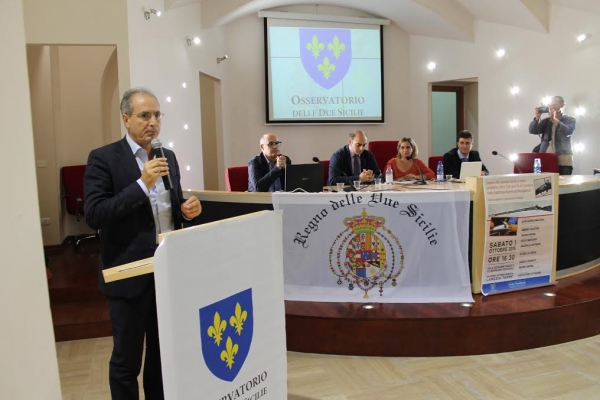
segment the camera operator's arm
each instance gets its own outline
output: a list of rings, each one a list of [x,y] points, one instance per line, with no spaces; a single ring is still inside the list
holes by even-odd
[[[560,111],[554,112],[556,113],[551,113],[550,118],[551,123],[556,127],[556,134],[564,137],[568,137],[572,135],[574,131],[576,126],[576,122],[575,118],[567,115],[563,115]]]
[[[529,133],[538,135],[544,132],[541,130],[542,124],[540,124],[541,115],[542,115],[539,110],[539,107],[535,107],[535,115],[529,126]]]

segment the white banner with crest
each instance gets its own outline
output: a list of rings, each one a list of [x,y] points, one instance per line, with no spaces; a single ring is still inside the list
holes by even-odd
[[[387,302],[391,303],[472,302],[468,267],[469,213],[469,191],[438,191],[409,192],[364,192],[307,194],[273,193],[274,208],[283,210],[283,246],[285,299],[303,301],[346,302]]]

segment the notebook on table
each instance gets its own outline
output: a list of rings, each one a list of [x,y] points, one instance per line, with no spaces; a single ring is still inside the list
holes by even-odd
[[[476,161],[472,162],[462,162],[461,165],[460,176],[460,180],[464,182],[467,177],[474,177],[481,176],[482,167],[483,163],[480,161]]]
[[[323,163],[312,163],[310,164],[297,164],[287,165],[285,168],[285,191],[288,192],[298,191],[313,192],[322,192],[324,183],[323,168]]]

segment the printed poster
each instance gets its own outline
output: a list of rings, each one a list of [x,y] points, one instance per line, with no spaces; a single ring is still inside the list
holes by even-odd
[[[517,176],[492,176],[484,178],[483,185],[486,211],[485,247],[484,254],[481,291],[485,295],[551,284],[554,265],[553,258],[555,251],[555,192],[558,188],[553,186],[553,174],[522,174]]]

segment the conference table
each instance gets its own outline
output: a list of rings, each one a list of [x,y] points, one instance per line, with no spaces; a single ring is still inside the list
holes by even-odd
[[[556,264],[556,278],[558,279],[588,270],[600,264],[600,193],[600,177],[595,175],[559,176],[558,217]],[[272,193],[225,192],[221,191],[201,191],[189,190],[189,195],[195,195],[202,203],[203,210],[197,221],[197,225],[265,210],[273,210]],[[474,269],[481,268],[480,262],[473,262],[474,246],[481,246],[481,238],[473,234],[473,211],[480,207],[484,199],[473,189],[481,178],[472,178],[472,184],[448,182],[442,184],[432,183],[426,189],[437,190],[470,190],[471,205],[470,210],[468,261],[471,276],[479,276],[480,271]],[[408,185],[394,185],[390,190],[394,192],[408,192],[422,189],[415,188]],[[478,282],[472,285],[473,293],[479,293]],[[332,192],[333,188],[325,187],[324,192]],[[517,175],[505,175],[508,177]]]

